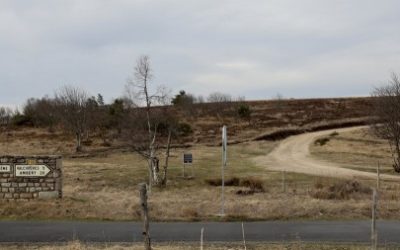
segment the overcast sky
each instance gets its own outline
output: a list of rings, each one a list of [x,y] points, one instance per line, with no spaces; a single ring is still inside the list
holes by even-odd
[[[372,88],[387,81],[391,72],[400,72],[400,1],[394,0],[275,0],[156,0],[0,0],[0,80],[1,94],[0,105],[21,105],[28,97],[41,97],[46,94],[52,96],[60,86],[68,84],[81,86],[94,95],[100,93],[109,101],[122,95],[127,78],[131,75],[136,59],[143,54],[150,56],[154,71],[154,85],[164,84],[177,93],[181,88],[193,94],[206,96],[211,92],[217,91],[229,93],[234,96],[243,95],[248,99],[269,99],[279,93],[286,97],[368,96]]]

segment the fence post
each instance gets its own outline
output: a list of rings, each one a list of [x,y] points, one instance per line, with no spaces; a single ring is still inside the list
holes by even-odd
[[[371,235],[371,248],[372,250],[376,250],[377,248],[377,243],[378,241],[377,236],[378,238],[376,227],[376,217],[377,199],[377,193],[375,188],[373,188],[372,201],[372,216]]]
[[[140,198],[140,202],[142,210],[143,226],[143,232],[142,232],[144,239],[144,244],[145,250],[151,250],[151,244],[149,230],[149,220],[148,215],[147,196],[147,188],[145,183],[141,183],[140,185],[139,183]]]
[[[200,250],[203,250],[203,240],[204,232],[204,228],[201,228],[201,232],[200,243]]]
[[[246,242],[245,237],[244,225],[242,221],[242,233],[244,248],[244,250],[247,250]]]
[[[377,171],[377,190],[379,193],[380,187],[380,164],[378,160]]]

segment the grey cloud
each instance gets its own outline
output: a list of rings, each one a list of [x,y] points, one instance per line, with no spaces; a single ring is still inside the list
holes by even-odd
[[[122,94],[126,79],[131,73],[136,58],[143,53],[151,56],[155,72],[154,84],[166,84],[175,91],[183,89],[193,93],[205,95],[213,91],[229,92],[233,95],[246,95],[248,99],[257,98],[268,98],[279,92],[286,96],[299,97],[309,97],[339,95],[368,95],[373,85],[385,80],[391,71],[399,69],[400,37],[398,30],[399,16],[396,12],[400,6],[396,0],[379,1],[372,0],[336,1],[256,0],[252,1],[228,0],[215,1],[175,0],[152,1],[144,0],[91,0],[39,1],[5,0],[0,3],[0,86],[3,93],[0,103],[9,104],[19,104],[29,97],[50,94],[62,84],[76,84],[84,87],[94,94],[103,93],[108,100]]]

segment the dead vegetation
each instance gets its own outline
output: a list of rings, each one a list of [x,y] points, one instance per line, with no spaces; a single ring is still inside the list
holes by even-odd
[[[338,181],[332,184],[327,185],[321,181],[317,181],[314,185],[314,190],[310,193],[311,197],[318,199],[338,200],[359,199],[364,198],[369,198],[372,192],[371,188],[366,186],[355,180],[350,180],[352,181],[346,180],[347,181],[341,180],[343,181]]]
[[[268,141],[259,141],[239,144],[230,146],[228,152],[228,165],[225,171],[227,184],[225,195],[225,204],[226,220],[328,219],[365,219],[370,217],[370,195],[362,190],[367,187],[376,186],[374,182],[359,179],[355,180],[359,185],[342,183],[338,180],[291,173],[286,174],[286,191],[282,191],[282,173],[267,170],[256,165],[252,159],[256,156],[264,155],[271,151],[277,143]],[[108,150],[96,155],[82,158],[64,158],[64,199],[55,201],[9,202],[0,201],[1,219],[23,219],[98,220],[140,220],[137,184],[147,180],[146,162],[138,155],[120,150]],[[220,194],[221,148],[217,147],[196,146],[191,148],[176,148],[171,151],[171,159],[169,177],[166,190],[154,189],[149,199],[150,214],[153,221],[182,221],[221,220],[216,215],[220,210]],[[386,153],[387,146],[385,142],[377,141],[361,130],[352,133],[329,136],[330,142],[323,147],[311,145],[311,148],[316,157],[347,163],[355,163],[351,167],[363,169],[369,167],[368,171],[375,171],[377,158],[381,161],[382,172],[393,171],[390,164],[390,151]],[[33,130],[16,131],[11,143],[0,142],[0,150],[25,154],[41,154],[58,145],[74,150],[73,137],[70,146],[66,146],[43,131]],[[400,184],[393,182],[382,182],[379,209],[379,219],[398,219],[400,215]],[[192,152],[194,159],[194,178],[189,180],[182,178],[182,156],[184,152]],[[261,186],[264,192],[255,192],[251,195],[237,195],[239,190],[261,190]],[[98,147],[102,140],[94,140],[92,145]],[[313,195],[322,190],[328,194]],[[322,187],[314,184],[321,181]],[[215,185],[207,184],[211,179]],[[325,198],[332,196],[337,198],[331,199]]]
[[[255,193],[260,193],[265,192],[263,181],[261,179],[253,177],[237,178],[239,177],[232,177],[225,180],[224,181],[224,186],[244,187],[248,189],[240,189],[235,192],[236,194],[241,195],[251,195]],[[206,179],[205,182],[212,186],[222,186],[222,179],[220,178],[215,178],[213,179]]]
[[[375,172],[378,164],[379,163],[381,167],[381,173],[395,174],[395,173],[392,167],[393,162],[392,161],[390,148],[385,140],[377,138],[368,128],[358,130],[349,132],[345,132],[332,136],[318,138],[310,148],[310,152],[314,157],[341,165],[341,166],[364,171]],[[327,139],[329,139],[327,143],[326,142],[322,148],[320,142]]]
[[[98,250],[96,249],[105,250],[139,250],[143,249],[143,243],[86,243],[78,241],[73,241],[66,244],[1,244],[0,247],[5,250],[58,250]],[[258,250],[336,250],[341,249],[346,250],[365,250],[370,249],[370,246],[359,244],[340,244],[318,243],[307,243],[299,241],[294,242],[274,243],[261,242],[247,243],[247,249]],[[175,242],[173,243],[156,243],[152,245],[155,250],[161,249],[166,250],[176,250],[199,249],[199,243],[193,243]],[[227,243],[221,242],[212,243],[206,242],[204,245],[204,249],[211,250],[239,250],[243,249],[243,242],[231,242]],[[394,247],[388,249],[396,249],[396,246],[391,245],[388,247]]]

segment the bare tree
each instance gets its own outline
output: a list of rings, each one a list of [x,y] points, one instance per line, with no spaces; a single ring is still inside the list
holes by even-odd
[[[76,138],[76,152],[80,152],[82,149],[81,145],[82,137],[87,129],[88,123],[88,94],[83,90],[77,87],[69,86],[65,86],[58,90],[55,95],[56,105],[59,117],[65,129],[66,129],[75,134]]]
[[[213,103],[227,103],[232,101],[232,99],[231,95],[219,92],[214,92],[208,95],[210,96],[207,97],[207,101]]]
[[[11,125],[12,120],[14,113],[10,108],[4,107],[0,107],[0,133],[7,132],[8,132],[9,129]]]
[[[47,126],[51,132],[57,123],[57,118],[55,114],[55,101],[46,96],[40,99],[32,98],[27,100],[23,108],[23,113],[27,118],[27,119],[31,121],[33,126],[38,127],[42,127]]]
[[[373,130],[379,136],[386,139],[389,143],[392,154],[393,162],[393,167],[396,172],[400,172],[400,81],[398,75],[393,73],[390,80],[388,84],[384,86],[376,88],[371,95],[375,97],[374,107],[375,105],[375,115],[378,119],[378,123],[372,126]]]
[[[126,87],[128,95],[132,102],[139,106],[144,104],[144,108],[131,108],[130,115],[136,122],[130,124],[130,137],[134,150],[144,157],[148,161],[149,187],[153,185],[162,186],[166,185],[168,163],[172,134],[172,127],[169,119],[165,107],[152,107],[155,105],[164,105],[170,103],[168,92],[165,87],[158,87],[152,92],[150,82],[153,76],[149,58],[148,56],[141,56],[137,61],[134,71],[134,77],[128,80]],[[161,140],[160,138],[162,129],[167,131],[168,137],[165,148],[165,162],[163,167],[164,171],[160,171],[160,157],[159,152]],[[141,121],[146,121],[143,127]]]
[[[10,108],[4,107],[0,107],[0,126],[3,127],[8,127],[11,123],[12,118],[13,114],[13,112]]]

